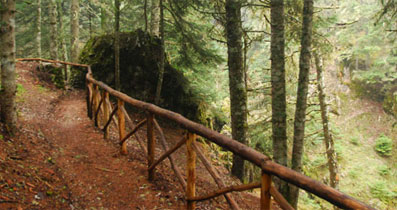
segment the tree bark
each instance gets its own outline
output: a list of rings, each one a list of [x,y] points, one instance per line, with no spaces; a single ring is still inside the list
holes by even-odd
[[[163,0],[160,0],[160,37],[161,41],[160,48],[161,46],[160,54],[159,69],[157,85],[155,97],[155,104],[159,105],[161,97],[161,92],[163,81],[164,69],[165,55],[164,36],[164,23],[163,4]]]
[[[314,0],[304,0],[303,15],[302,27],[301,44],[301,49],[299,67],[300,68],[298,86],[296,108],[295,112],[294,129],[293,147],[292,160],[292,169],[298,172],[302,172],[301,165],[302,167],[302,159],[304,148],[304,140],[305,122],[307,103],[309,76],[310,67],[312,34],[313,1]],[[298,187],[290,185],[290,192],[289,201],[296,210],[299,196],[299,188]]]
[[[16,14],[15,0],[1,0],[0,11],[1,22],[0,27],[0,46],[1,79],[1,87],[0,91],[1,101],[1,121],[5,124],[7,133],[13,134],[16,130],[16,122],[17,120],[15,103],[16,87],[15,78],[16,80],[15,67],[15,12]]]
[[[106,33],[108,29],[107,26],[108,22],[107,20],[107,16],[105,8],[104,9],[102,4],[101,7],[101,11],[100,15],[101,25],[101,29],[103,33]]]
[[[58,13],[59,31],[59,42],[61,50],[61,56],[60,56],[63,61],[68,61],[67,47],[66,45],[64,29],[63,18],[63,6],[64,2],[58,1],[57,2]],[[69,80],[69,75],[68,77],[69,72],[68,67],[69,66],[65,65],[65,70],[64,75],[66,80]]]
[[[119,38],[120,24],[120,0],[116,0],[114,1],[115,5],[115,26],[114,31],[115,29],[115,40],[114,45],[115,53],[114,51],[115,57],[115,84],[116,90],[120,91],[121,90],[120,75],[120,42]]]
[[[144,3],[144,12],[145,26],[144,31],[147,32],[148,28],[148,19],[147,10],[148,0],[145,0]]]
[[[330,186],[337,189],[338,185],[338,180],[337,175],[338,171],[337,158],[334,147],[334,141],[330,130],[328,116],[328,110],[327,105],[325,99],[326,99],[325,90],[324,92],[325,87],[323,77],[323,69],[321,64],[320,59],[317,53],[314,53],[315,62],[317,74],[317,85],[319,92],[319,96],[318,94],[320,105],[321,113],[323,128],[324,136],[324,140],[328,162],[328,167],[330,175]]]
[[[72,0],[71,7],[71,15],[70,13],[71,19],[71,36],[72,34],[71,41],[71,56],[70,54],[71,61],[76,63],[78,62],[79,52],[79,0]]]
[[[232,137],[245,145],[247,141],[246,135],[248,126],[247,121],[247,95],[245,86],[242,50],[242,33],[241,10],[241,2],[238,0],[227,0],[226,3],[226,26],[225,26],[227,38],[228,54],[229,80],[230,99],[231,111]],[[244,160],[237,155],[233,155],[233,159],[232,174],[242,180],[244,177]]]
[[[285,74],[285,58],[284,47],[285,43],[284,30],[284,0],[271,0],[271,73],[271,82],[272,88],[271,92],[272,96],[272,129],[273,137],[272,135],[273,147],[273,158],[275,162],[287,167],[288,156],[287,155],[288,150],[287,145],[287,137],[286,130],[287,126],[286,121],[287,116],[286,111],[286,97]],[[275,177],[274,182],[281,194],[287,198],[288,192],[288,185]]]
[[[42,57],[41,53],[41,0],[37,0],[37,11],[36,26],[36,30],[37,34],[36,35],[36,42],[37,54],[38,58],[40,58]]]
[[[160,0],[151,0],[151,14],[150,29],[150,33],[153,35],[159,36],[160,30]]]
[[[58,43],[57,45],[58,39],[57,20],[57,5],[55,0],[50,0],[49,5],[49,10],[50,30],[50,51],[49,49],[50,55],[50,59],[54,60],[58,60]]]

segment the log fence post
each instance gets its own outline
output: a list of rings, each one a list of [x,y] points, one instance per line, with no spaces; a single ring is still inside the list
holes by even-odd
[[[93,84],[87,80],[87,113],[89,118],[92,119],[92,106],[91,102],[92,104],[93,92]]]
[[[109,115],[110,110],[108,105],[107,101],[109,101],[109,94],[108,92],[104,90],[103,93],[103,97],[102,95],[103,101],[103,109],[104,109],[103,111],[104,115],[103,116],[105,124],[109,119],[110,116]],[[104,139],[108,139],[109,137],[109,126],[107,126],[104,130]]]
[[[122,109],[124,105],[124,101],[118,98],[117,101],[118,110],[117,108],[118,121],[119,135],[120,141],[124,138],[126,134],[125,127],[125,117],[123,111],[122,113]],[[126,142],[124,142],[121,147],[121,154],[125,155],[128,153],[127,150],[127,146]]]
[[[261,210],[270,210],[271,208],[271,196],[270,192],[271,184],[271,176],[267,174],[262,170],[261,183],[261,200],[260,198],[261,204]]]
[[[99,101],[98,96],[99,88],[98,86],[94,84],[93,87],[93,94],[92,103],[92,107],[91,111],[92,117],[95,117],[95,113],[97,109],[98,104],[99,106]]]
[[[154,128],[154,116],[152,113],[148,112],[147,115],[147,142],[148,160],[148,180],[151,181],[154,179],[154,167],[153,169],[149,169],[152,164],[154,163],[155,159],[155,147]]]
[[[196,206],[196,202],[194,201],[189,201],[188,199],[191,198],[195,197],[195,190],[196,170],[196,153],[194,149],[194,145],[196,140],[196,134],[188,132],[187,135],[187,141],[186,145],[187,149],[187,186],[186,195],[188,201],[187,202],[187,210],[194,210]]]

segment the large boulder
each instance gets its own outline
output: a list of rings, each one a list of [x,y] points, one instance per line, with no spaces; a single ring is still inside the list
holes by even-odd
[[[153,102],[158,78],[160,54],[160,40],[140,30],[127,33],[120,33],[120,69],[121,91],[134,98],[149,102]],[[211,108],[204,98],[195,90],[190,86],[189,82],[184,76],[182,72],[172,67],[167,60],[165,67],[160,106],[171,110],[181,114],[190,119],[200,123],[209,124],[213,118]],[[92,38],[87,42],[80,56],[80,62],[91,65],[94,78],[114,87],[114,38],[113,33]],[[75,77],[75,84],[83,84],[83,73]]]
[[[381,71],[366,72],[360,71],[355,73],[352,79],[351,87],[354,89],[358,96],[374,100],[383,103],[383,107],[386,112],[393,115],[397,118],[397,72],[385,73]]]

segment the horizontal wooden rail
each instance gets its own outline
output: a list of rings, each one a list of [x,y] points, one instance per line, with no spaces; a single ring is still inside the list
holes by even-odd
[[[375,209],[349,196],[342,193],[335,189],[286,167],[269,160],[270,158],[259,152],[239,142],[199,124],[189,120],[179,114],[159,107],[155,105],[134,99],[123,93],[114,90],[104,83],[96,80],[88,73],[85,78],[90,82],[99,86],[107,91],[112,95],[124,101],[137,108],[144,110],[173,121],[184,127],[191,132],[195,133],[225,148],[256,165],[262,168],[265,172],[276,176],[287,182],[291,183],[303,189],[320,197],[341,208],[348,209]]]
[[[262,187],[260,182],[256,182],[254,183],[246,184],[242,185],[238,185],[226,187],[210,193],[208,195],[192,197],[193,198],[187,198],[187,200],[192,201],[203,201],[214,198],[215,197],[220,196],[227,193],[238,191],[244,191]]]
[[[102,127],[102,131],[105,131],[108,127],[113,119],[112,119],[116,112],[118,108],[118,106],[116,105],[110,115],[108,120],[105,125],[103,129]]]
[[[162,155],[160,156],[158,160],[157,160],[150,166],[148,170],[152,170],[153,169],[160,163],[170,155],[182,146],[187,140],[185,137],[182,137],[182,138],[176,145],[167,151]]]
[[[86,80],[88,84],[91,83],[97,85],[119,100],[121,100],[137,108],[150,113],[170,120],[182,126],[192,133],[197,134],[226,149],[261,168],[265,174],[274,175],[287,182],[295,185],[326,200],[335,205],[341,208],[348,209],[375,209],[322,183],[312,179],[291,169],[271,161],[270,158],[259,152],[239,142],[212,130],[200,124],[191,121],[179,114],[159,107],[155,105],[134,99],[123,93],[113,89],[104,83],[96,80],[93,78],[90,66],[82,64],[76,64],[64,62],[52,61],[54,62],[69,65],[87,67]],[[19,61],[39,61],[50,62],[43,59],[19,59]]]
[[[136,125],[132,130],[133,131],[129,131],[131,132],[127,134],[119,143],[120,145],[124,144],[125,141],[130,137],[135,134],[138,130],[140,128],[145,124],[147,120],[145,119],[143,120]]]
[[[35,61],[51,63],[55,63],[55,64],[57,63],[67,65],[79,67],[83,67],[87,68],[90,66],[85,64],[80,64],[68,62],[62,61],[52,60],[37,58],[19,58],[15,60],[20,61]]]

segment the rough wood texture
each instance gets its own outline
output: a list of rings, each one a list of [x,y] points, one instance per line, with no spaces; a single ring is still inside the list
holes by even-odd
[[[140,128],[147,122],[147,119],[145,119],[143,120],[136,125],[132,130],[133,131],[131,131],[118,143],[121,145],[125,144],[125,141],[130,137],[135,134],[138,130]]]
[[[341,208],[350,209],[373,209],[373,208],[320,182],[312,179],[304,175],[271,161],[266,161],[270,159],[263,154],[224,135],[209,129],[202,125],[191,121],[179,114],[159,107],[155,105],[140,101],[132,98],[123,93],[116,91],[105,84],[94,79],[93,79],[91,74],[87,74],[86,78],[89,81],[100,86],[114,96],[122,99],[133,106],[140,109],[151,112],[157,115],[173,121],[183,126],[188,130],[206,138],[211,141],[224,148],[229,150],[256,165],[262,168],[265,172],[278,177],[305,190],[318,196]]]
[[[261,210],[270,210],[271,206],[271,198],[270,194],[271,182],[271,176],[262,171],[261,182]]]
[[[113,118],[113,122],[118,129],[118,118],[117,120],[116,115],[113,115],[112,120]],[[109,101],[107,101],[108,105],[110,108],[111,109],[113,110],[113,106],[111,102]],[[119,108],[118,107],[116,103],[114,108],[117,108],[115,107]],[[123,106],[122,108],[124,108]]]
[[[94,95],[93,99],[93,103],[92,104],[93,106],[92,111],[95,122],[94,120],[94,123],[96,127],[97,125],[96,112],[99,106],[98,107],[99,103],[99,99],[100,101],[99,96],[100,92],[99,91],[99,86],[95,85],[94,86],[94,90],[93,95]]]
[[[99,102],[98,105],[98,106],[95,113],[95,121],[94,119],[95,125],[96,127],[100,127],[100,122],[99,124],[100,119],[98,119],[98,116],[101,109],[101,107],[103,103],[103,98],[101,96],[100,92],[98,92],[98,98],[101,97]]]
[[[17,61],[35,61],[51,63],[62,64],[78,67],[83,67],[87,68],[90,66],[85,64],[80,64],[69,62],[53,60],[37,58],[18,58]]]
[[[147,153],[148,153],[143,141],[139,136],[138,134],[137,136],[135,132],[134,134],[135,140],[136,138],[141,148],[144,152],[145,157],[147,157]],[[135,127],[134,124],[131,119],[128,113],[123,106],[122,110],[124,114],[128,124],[131,129],[133,129]]]
[[[119,99],[118,98],[117,106],[119,107],[117,111],[118,119],[119,136],[120,140],[124,139],[125,135],[125,117],[123,111],[122,113],[122,109],[124,106],[124,101]],[[127,146],[125,142],[121,147],[121,154],[125,155],[128,154],[127,150]]]
[[[1,76],[0,99],[0,113],[1,115],[0,120],[5,123],[6,131],[10,134],[14,134],[17,129],[17,115],[15,102],[16,90],[15,56],[15,19],[16,7],[15,0],[8,0],[6,1],[2,0],[0,7],[0,62]]]
[[[309,86],[309,79],[311,63],[310,64],[311,56],[312,30],[313,14],[313,0],[304,0],[303,13],[302,29],[301,38],[301,48],[299,64],[299,74],[296,106],[295,110],[294,127],[293,146],[291,164],[291,168],[296,171],[300,173],[302,172],[302,161],[304,148],[306,115],[308,94]],[[295,186],[290,186],[289,193],[289,201],[294,208],[298,208],[299,188]]]
[[[171,166],[177,177],[183,189],[185,190],[187,186],[185,179],[183,177],[181,172],[179,168],[175,163],[175,161],[172,154],[168,157],[168,158],[171,164]],[[160,135],[160,141],[164,150],[165,151],[169,150],[167,145],[164,133],[160,126],[156,120],[154,120],[155,126],[158,131]]]
[[[118,108],[117,104],[115,107],[108,118],[108,120],[105,125],[103,129],[101,130],[105,132],[107,129],[108,131],[108,127],[113,119],[113,117],[118,109]]]
[[[294,209],[288,202],[281,194],[273,185],[271,185],[270,192],[271,195],[279,206],[284,210],[294,210]]]
[[[213,167],[211,163],[205,156],[199,147],[195,144],[193,146],[197,154],[197,155],[201,161],[215,181],[219,188],[225,188],[225,185],[215,168]],[[231,209],[236,210],[240,209],[238,205],[234,199],[233,199],[232,195],[228,194],[224,194],[225,199],[226,199],[229,204],[231,208]]]
[[[92,105],[93,91],[93,87],[92,83],[88,82],[87,83],[87,114],[90,119],[92,119]]]
[[[160,158],[151,165],[148,170],[152,170],[160,163],[165,159],[169,157],[169,156],[183,145],[187,140],[185,137],[182,137],[182,139],[178,141],[178,143],[173,147],[167,151],[162,155],[161,154]]]
[[[191,198],[195,197],[195,192],[196,172],[196,154],[193,148],[193,146],[196,140],[196,134],[195,134],[188,132],[187,135],[187,140],[186,144],[187,150],[187,187],[186,191],[187,203],[187,210],[194,210],[196,205],[197,204],[193,201],[189,200],[189,198]]]
[[[78,60],[79,52],[79,20],[80,8],[79,4],[80,0],[71,0],[70,15],[71,36],[70,56],[72,61],[75,62],[79,61]]]
[[[284,0],[270,0],[271,14],[271,79],[272,123],[272,129],[273,157],[275,162],[287,167],[288,159],[287,130],[286,88],[285,75],[285,42],[284,17],[284,6]],[[284,196],[288,196],[288,184],[277,179],[274,180],[280,191]]]
[[[252,183],[241,185],[236,185],[223,188],[210,193],[208,195],[192,197],[193,198],[187,198],[187,200],[196,201],[202,201],[214,198],[218,196],[223,195],[227,193],[234,192],[239,192],[253,189],[262,187],[260,182],[254,182],[256,183]]]
[[[109,107],[107,102],[109,101],[109,93],[105,91],[103,91],[102,99],[104,100],[103,107],[103,116],[104,122],[107,121],[109,121],[110,124],[109,118],[111,120],[110,116],[109,115],[110,107]],[[104,139],[108,139],[109,137],[109,128],[110,127],[106,126],[103,128],[104,134]]]
[[[148,112],[147,115],[147,141],[148,159],[148,168],[153,164],[155,156],[155,145],[154,126],[154,116],[152,113]],[[152,169],[153,170],[148,170],[148,178],[151,182],[154,178],[154,170]]]

